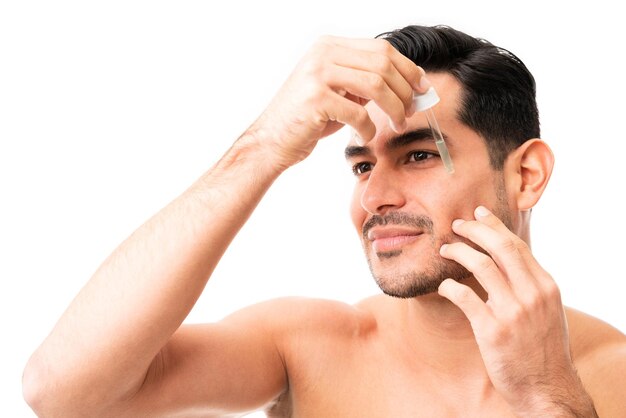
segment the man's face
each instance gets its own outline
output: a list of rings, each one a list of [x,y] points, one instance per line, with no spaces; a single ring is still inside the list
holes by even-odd
[[[459,280],[469,276],[469,272],[457,263],[440,257],[439,250],[442,244],[462,240],[451,231],[452,221],[457,218],[472,219],[474,209],[481,204],[488,207],[510,227],[510,217],[502,174],[490,168],[487,148],[480,136],[462,123],[456,118],[459,101],[460,84],[449,74],[428,74],[429,79],[437,91],[441,100],[434,110],[455,167],[455,174],[447,173],[439,156],[424,114],[418,112],[407,120],[408,127],[404,134],[399,135],[390,128],[388,118],[372,101],[367,105],[368,111],[377,128],[376,136],[364,147],[359,147],[353,139],[346,150],[346,156],[356,175],[356,183],[351,208],[351,218],[360,235],[370,268],[378,284],[385,293],[401,297],[413,297],[435,291],[443,280],[449,277]]]

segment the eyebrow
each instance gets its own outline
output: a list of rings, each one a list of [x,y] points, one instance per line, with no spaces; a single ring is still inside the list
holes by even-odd
[[[422,128],[407,132],[392,138],[385,144],[385,148],[388,152],[405,146],[415,142],[424,141],[435,141],[431,129],[427,128]],[[371,149],[367,146],[350,145],[346,147],[344,154],[346,159],[350,159],[358,156],[371,155]],[[447,135],[443,134],[444,139],[447,139]]]

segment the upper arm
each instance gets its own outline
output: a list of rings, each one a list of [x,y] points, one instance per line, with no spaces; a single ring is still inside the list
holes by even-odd
[[[280,318],[280,307],[270,301],[241,310],[218,323],[198,325],[183,325],[172,337],[153,362],[141,388],[127,403],[125,412],[131,415],[148,412],[152,415],[166,416],[184,412],[186,416],[214,414],[219,415],[255,410],[268,405],[287,389],[287,375],[281,347],[283,333],[286,325]]]
[[[602,321],[587,314],[568,308],[568,321],[570,325],[570,339],[574,361],[581,379],[586,390],[593,400],[599,417],[626,417],[626,393],[624,389],[626,385],[626,336],[617,329]]]
[[[590,354],[579,367],[579,373],[586,389],[594,402],[599,417],[626,417],[626,341],[610,343]]]

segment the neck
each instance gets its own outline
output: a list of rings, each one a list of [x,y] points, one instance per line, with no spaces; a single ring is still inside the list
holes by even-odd
[[[515,228],[513,232],[528,244],[529,248],[531,245],[530,232],[530,228],[531,210],[525,210],[523,211],[519,211],[517,216],[518,216],[517,228]]]
[[[470,322],[462,311],[447,299],[440,296],[436,293],[398,301],[402,325],[405,329],[404,336],[408,336],[409,340],[404,342],[413,354],[417,354],[424,364],[428,366],[436,373],[461,379],[465,382],[469,379],[483,382],[486,386],[489,382]],[[485,301],[487,297],[485,292],[473,277],[462,282],[470,287]]]

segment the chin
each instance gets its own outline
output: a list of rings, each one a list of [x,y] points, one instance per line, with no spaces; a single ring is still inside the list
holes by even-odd
[[[472,275],[470,272],[458,263],[438,257],[430,261],[428,269],[410,270],[402,271],[379,268],[370,262],[370,269],[377,284],[384,294],[394,297],[401,298],[412,298],[437,292],[440,285],[445,279],[450,278],[460,281]]]

